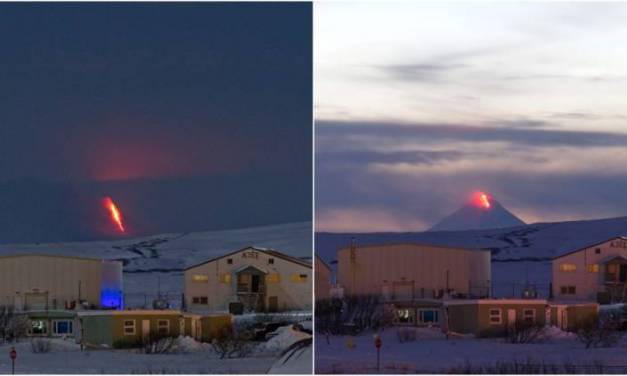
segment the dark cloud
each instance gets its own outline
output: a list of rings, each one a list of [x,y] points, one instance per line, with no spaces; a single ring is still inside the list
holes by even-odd
[[[468,67],[468,65],[459,63],[419,63],[415,64],[395,64],[376,66],[373,67],[386,75],[386,77],[403,81],[416,82],[425,82],[436,81],[440,79],[442,75],[448,72]]]
[[[527,221],[550,221],[554,220],[594,218],[627,214],[627,202],[621,198],[627,186],[627,173],[620,173],[624,158],[617,153],[627,141],[627,135],[608,132],[580,132],[549,129],[542,126],[505,126],[506,122],[494,122],[502,126],[473,126],[442,124],[413,124],[322,121],[317,123],[317,134],[316,179],[316,218],[328,218],[329,214],[345,211],[347,219],[353,213],[383,213],[397,220],[393,223],[426,223],[425,227],[412,230],[423,230],[458,208],[472,191],[479,189],[490,192],[497,200]],[[372,167],[373,163],[393,166],[399,162],[412,163],[420,168],[416,172]],[[394,152],[396,146],[410,144],[417,149],[424,148],[416,159],[412,153]],[[447,151],[426,157],[434,146]],[[607,152],[607,159],[590,158]],[[324,229],[331,229],[329,224],[319,223]],[[500,141],[502,145],[494,146],[493,141]],[[458,163],[461,168],[450,168]],[[346,151],[346,144],[353,148]],[[353,151],[360,146],[360,152]],[[559,168],[561,162],[566,166]]]
[[[316,121],[317,136],[337,138],[353,135],[381,139],[414,140],[422,144],[427,140],[476,142],[499,141],[530,146],[568,146],[585,147],[608,146],[622,146],[627,144],[627,133],[584,131],[574,131],[543,128],[546,123],[525,121],[523,127],[521,122],[515,122],[515,127],[507,127],[511,120],[492,121],[491,124],[500,124],[505,126],[464,125],[427,123],[411,123],[340,121]]]

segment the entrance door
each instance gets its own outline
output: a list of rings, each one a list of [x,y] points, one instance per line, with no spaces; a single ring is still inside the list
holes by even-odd
[[[260,277],[258,274],[254,274],[252,275],[251,284],[251,292],[256,293],[260,292],[259,291],[260,281]]]
[[[278,310],[278,297],[274,296],[272,296],[268,298],[268,308],[269,312],[277,312]]]
[[[561,329],[563,330],[567,330],[568,328],[568,318],[567,311],[566,309],[562,309],[561,316],[562,317],[561,324]]]
[[[507,321],[508,327],[512,327],[515,325],[516,321],[516,310],[514,309],[508,309],[507,312]]]
[[[621,263],[619,270],[619,281],[624,283],[627,279],[627,265],[622,265]]]
[[[147,340],[150,334],[150,320],[142,320],[142,338]]]

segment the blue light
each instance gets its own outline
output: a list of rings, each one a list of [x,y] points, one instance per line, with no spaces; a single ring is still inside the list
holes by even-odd
[[[121,290],[113,289],[101,289],[101,308],[116,309],[122,310],[123,306],[123,294]]]

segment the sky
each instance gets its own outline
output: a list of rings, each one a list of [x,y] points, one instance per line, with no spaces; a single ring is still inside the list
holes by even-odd
[[[315,142],[315,199],[317,232],[424,231],[461,206],[473,191],[483,190],[527,223],[603,218],[627,215],[627,103],[623,92],[627,79],[627,3],[521,2],[402,2],[366,3],[317,3],[314,10],[315,102],[316,135]]]
[[[0,4],[0,169],[0,243],[88,240],[159,233],[213,230],[311,220],[312,170],[312,8],[310,4],[123,4],[63,4]],[[126,234],[117,233],[101,203],[103,196],[110,196],[124,214]]]

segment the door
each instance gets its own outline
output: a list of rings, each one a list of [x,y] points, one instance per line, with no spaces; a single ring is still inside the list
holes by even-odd
[[[195,339],[199,339],[196,332],[196,325],[197,321],[195,318],[191,318],[191,336],[195,338]]]
[[[627,279],[627,265],[620,265],[619,272],[619,281],[624,283]]]
[[[514,309],[508,309],[507,312],[507,321],[508,327],[512,327],[515,325],[516,321],[516,310]]]
[[[179,318],[179,334],[184,336],[186,335],[185,328],[185,319],[183,318]]]
[[[144,319],[143,321],[142,319],[142,339],[148,339],[148,338],[150,334],[150,320],[148,320]]]
[[[259,291],[260,280],[260,276],[256,274],[254,274],[253,276],[252,274],[251,285],[251,292],[256,293],[260,292]]]
[[[278,310],[278,297],[274,296],[272,296],[268,298],[268,306],[269,312],[277,312]]]
[[[562,319],[561,320],[561,329],[563,330],[567,330],[568,328],[568,319],[567,310],[563,308],[561,314]]]

